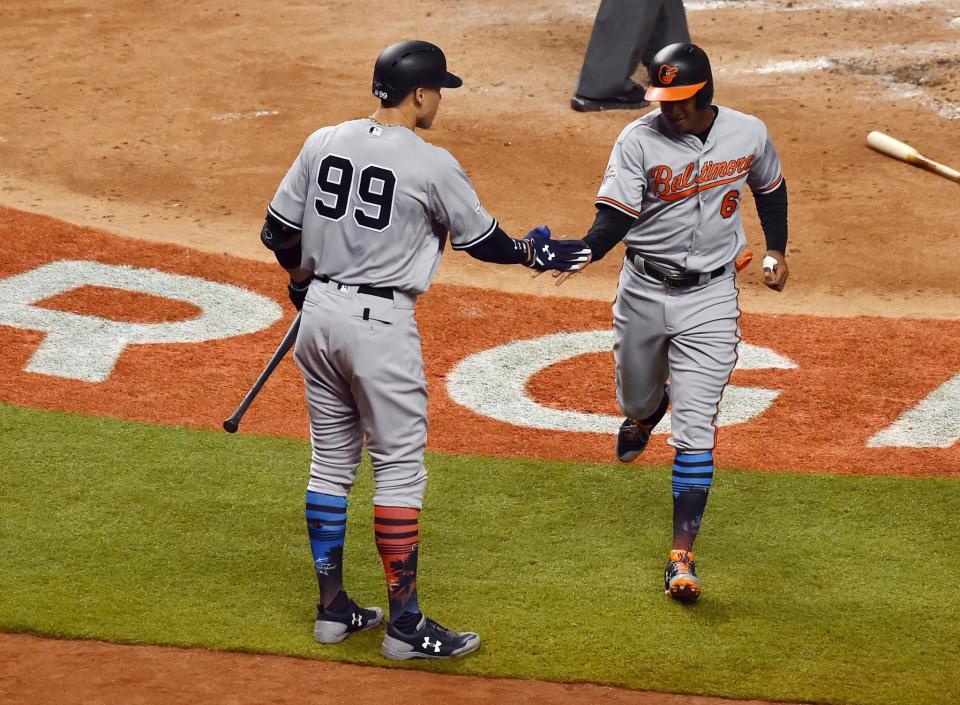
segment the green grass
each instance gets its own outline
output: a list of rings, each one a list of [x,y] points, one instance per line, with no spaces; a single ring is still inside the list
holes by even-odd
[[[414,665],[436,671],[604,683],[634,688],[751,698],[873,704],[960,702],[960,610],[951,563],[959,543],[960,481],[719,472],[698,546],[706,598],[695,607],[683,607],[662,596],[661,581],[671,512],[668,469],[432,455],[423,522],[419,588],[424,609],[449,626],[479,630],[485,642],[479,653],[462,660]],[[302,516],[309,447],[298,441],[169,428],[0,406],[0,630],[131,643],[155,643],[272,653],[386,665],[379,653],[380,633],[363,633],[335,647],[319,646],[311,638],[315,585]],[[383,576],[372,538],[370,470],[365,465],[351,503],[345,579],[359,601],[384,605]]]

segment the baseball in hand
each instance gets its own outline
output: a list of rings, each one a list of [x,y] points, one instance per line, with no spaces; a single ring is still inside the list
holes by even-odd
[[[762,264],[762,268],[765,269],[776,270],[777,266],[777,259],[772,256],[768,255],[763,258]]]

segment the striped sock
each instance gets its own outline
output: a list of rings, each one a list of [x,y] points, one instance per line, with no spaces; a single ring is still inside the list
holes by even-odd
[[[315,569],[320,591],[320,604],[324,609],[329,608],[343,590],[342,565],[346,528],[347,498],[307,491],[306,498],[306,520]]]
[[[418,519],[420,510],[410,508],[374,506],[374,519],[375,541],[384,566],[389,601],[390,623],[394,623],[406,613],[410,613],[403,623],[411,621],[412,615],[419,615],[420,611],[417,598],[416,580],[419,536],[418,531]]]
[[[691,453],[677,452],[673,468],[672,486],[673,490],[673,548],[691,551],[699,529],[713,479],[714,469],[712,451]]]

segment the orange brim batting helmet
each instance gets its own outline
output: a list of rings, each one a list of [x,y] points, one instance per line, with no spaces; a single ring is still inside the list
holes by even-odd
[[[695,84],[682,86],[660,87],[651,84],[647,89],[644,96],[647,101],[677,101],[684,100],[693,96],[702,88],[707,85],[707,81],[703,81]]]
[[[690,43],[676,43],[664,47],[654,55],[648,66],[649,72],[649,86],[645,93],[646,100],[660,102],[685,100],[697,95],[697,108],[704,109],[711,104],[713,97],[713,80],[709,60],[702,48]]]

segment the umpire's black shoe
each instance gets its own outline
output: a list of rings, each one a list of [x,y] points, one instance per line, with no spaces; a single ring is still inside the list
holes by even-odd
[[[605,98],[589,98],[575,94],[571,99],[571,106],[573,110],[581,112],[590,112],[610,110],[635,110],[647,107],[651,104],[644,98],[645,89],[637,85],[621,94]]]
[[[384,614],[382,609],[378,607],[360,608],[353,600],[349,600],[347,608],[341,611],[324,610],[319,604],[314,630],[314,637],[317,642],[328,644],[338,643],[347,638],[350,634],[374,628],[382,624]]]
[[[478,634],[471,632],[457,632],[446,628],[426,617],[422,617],[415,631],[411,633],[402,632],[392,624],[388,624],[381,650],[382,655],[389,659],[398,660],[417,658],[437,659],[468,654],[479,648],[480,638]]]
[[[669,403],[669,384],[664,389],[664,396],[659,406],[652,415],[641,421],[628,418],[622,423],[617,438],[616,455],[621,462],[628,463],[634,460],[644,451],[648,444],[653,430],[665,414]]]

